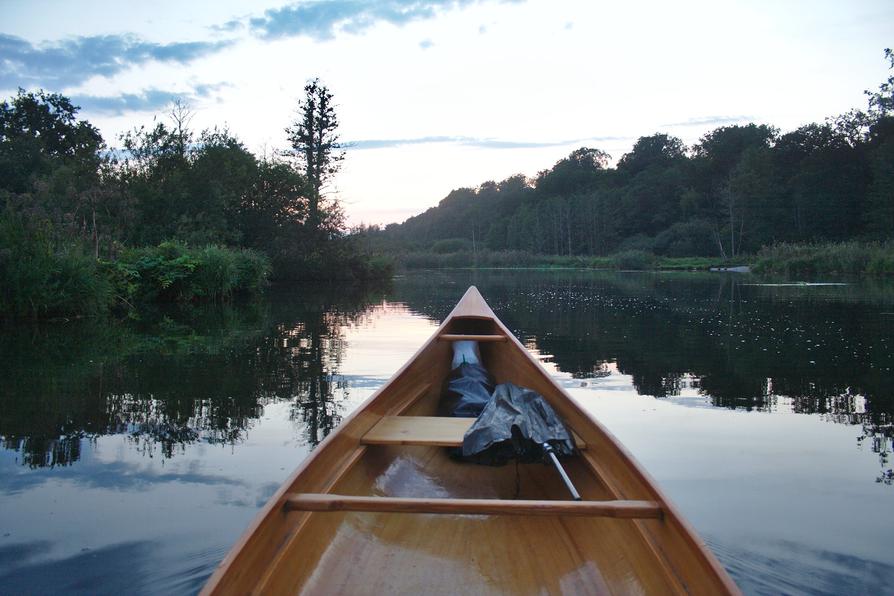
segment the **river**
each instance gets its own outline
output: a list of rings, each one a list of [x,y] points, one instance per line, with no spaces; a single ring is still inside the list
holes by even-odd
[[[0,593],[81,593],[194,594],[266,500],[315,445],[416,351],[471,283],[477,285],[494,310],[565,388],[629,448],[686,516],[746,593],[883,593],[894,585],[892,448],[894,404],[894,283],[865,281],[832,285],[773,283],[737,274],[487,270],[412,272],[377,288],[334,284],[275,288],[259,303],[157,310],[123,321],[93,320],[3,325],[0,353],[4,382],[0,388]]]

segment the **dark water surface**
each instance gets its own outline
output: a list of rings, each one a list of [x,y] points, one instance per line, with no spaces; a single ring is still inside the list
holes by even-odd
[[[894,474],[891,469],[894,404],[894,283],[858,283],[836,286],[766,285],[744,276],[586,272],[459,271],[413,273],[377,290],[343,285],[299,287],[275,291],[261,304],[157,312],[129,322],[82,321],[3,326],[0,345],[0,593],[195,593],[269,496],[316,444],[413,354],[471,283],[477,284],[498,315],[545,363],[566,388],[623,441],[688,517],[746,593],[884,593],[894,585]]]

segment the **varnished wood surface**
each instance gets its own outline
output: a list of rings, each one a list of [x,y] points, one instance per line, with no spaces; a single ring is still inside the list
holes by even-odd
[[[484,515],[578,516],[607,517],[623,519],[658,519],[662,515],[660,505],[654,502],[625,500],[605,501],[514,500],[492,499],[464,499],[398,498],[339,495],[327,494],[300,494],[287,497],[284,508],[289,511],[312,511],[323,512],[346,511],[381,512],[417,514]]]
[[[374,445],[426,445],[448,447],[462,447],[464,435],[475,421],[475,418],[457,418],[445,416],[383,416],[380,421],[367,432],[361,439],[361,444]],[[572,431],[572,435],[577,449],[582,450],[587,449],[584,441]]]
[[[480,343],[493,342],[503,342],[507,341],[507,337],[504,335],[484,334],[442,334],[437,338],[442,341],[475,341]]]
[[[392,379],[349,416],[312,453],[274,495],[205,585],[204,594],[288,593],[331,594],[422,593],[426,594],[485,593],[528,594],[592,593],[717,594],[737,593],[737,587],[684,519],[618,441],[563,391],[495,316],[475,288],[470,289],[432,337]],[[453,349],[440,335],[503,335],[505,342],[485,342],[479,346],[484,364],[499,383],[509,381],[541,393],[588,448],[563,463],[586,502],[637,501],[654,502],[663,514],[655,520],[563,515],[451,515],[378,511],[288,511],[285,504],[300,494],[320,494],[331,502],[340,496],[380,499],[442,499],[563,501],[568,494],[553,470],[538,463],[496,468],[466,464],[450,459],[443,447],[409,442],[371,444],[364,440],[386,416],[436,416]]]
[[[474,422],[475,418],[464,418],[421,416],[385,416],[361,438],[361,443],[366,444],[385,444],[426,445],[448,447],[457,447],[462,445],[463,437],[465,433]]]

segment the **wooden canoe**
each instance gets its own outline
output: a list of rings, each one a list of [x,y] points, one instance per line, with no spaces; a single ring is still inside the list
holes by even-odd
[[[348,417],[312,453],[273,496],[208,580],[202,594],[292,593],[331,594],[581,593],[734,594],[739,590],[715,558],[647,474],[617,440],[562,390],[495,315],[475,288],[471,286],[430,340],[378,391]],[[451,363],[451,340],[478,339],[484,364],[499,383],[509,381],[541,392],[574,433],[578,450],[563,462],[584,501],[572,502],[555,470],[543,464],[520,464],[518,497],[515,466],[489,467],[450,460],[445,446],[458,446],[471,420],[440,416],[439,404]]]

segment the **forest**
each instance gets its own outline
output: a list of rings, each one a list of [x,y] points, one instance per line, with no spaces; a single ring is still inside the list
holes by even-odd
[[[342,210],[324,191],[343,155],[337,132],[338,123],[329,90],[315,79],[306,86],[296,122],[284,129],[291,147],[287,153],[257,157],[226,127],[196,132],[189,127],[193,114],[183,103],[175,103],[166,118],[123,134],[118,148],[110,148],[94,125],[78,118],[78,107],[61,94],[20,90],[16,96],[0,103],[0,315],[36,317],[93,314],[116,308],[132,309],[137,302],[225,300],[236,294],[257,292],[268,280],[365,279],[390,275],[390,264],[367,257],[347,232]]]
[[[393,253],[467,254],[501,251],[541,255],[608,255],[633,251],[672,257],[714,257],[731,261],[784,248],[790,254],[795,246],[853,242],[882,244],[894,237],[894,77],[889,78],[875,91],[867,91],[868,106],[784,133],[770,125],[753,123],[715,128],[689,148],[679,139],[662,132],[642,137],[610,168],[610,156],[597,148],[581,147],[532,179],[519,174],[499,182],[487,181],[476,188],[454,189],[436,206],[398,225],[361,230],[374,243]],[[890,245],[867,244],[869,250],[880,247],[889,255]],[[894,69],[894,53],[886,49],[885,57]]]

